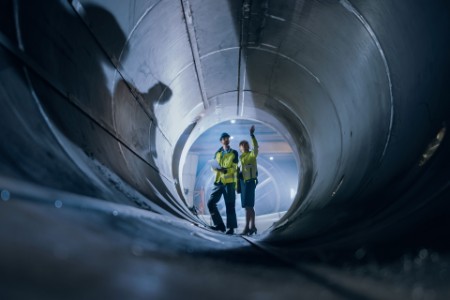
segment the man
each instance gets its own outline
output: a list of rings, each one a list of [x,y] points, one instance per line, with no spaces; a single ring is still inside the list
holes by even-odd
[[[208,208],[214,224],[211,228],[218,231],[224,232],[226,229],[222,218],[218,210],[217,205],[222,195],[224,196],[227,219],[227,229],[226,234],[234,234],[234,229],[237,228],[237,221],[235,209],[235,201],[236,197],[235,193],[236,179],[236,173],[238,161],[238,152],[230,147],[230,135],[224,131],[220,137],[220,141],[222,145],[215,154],[214,157],[218,164],[213,169],[215,176],[214,186],[210,197],[208,201]]]
[[[239,177],[241,189],[241,200],[242,206],[246,211],[246,222],[245,227],[241,235],[250,235],[258,233],[255,224],[255,213],[254,209],[255,199],[255,192],[257,181],[258,172],[257,165],[257,158],[259,150],[258,143],[254,134],[255,130],[254,124],[250,129],[250,133],[253,149],[251,152],[248,141],[244,140],[239,143],[240,152],[242,153],[240,157],[242,172]]]

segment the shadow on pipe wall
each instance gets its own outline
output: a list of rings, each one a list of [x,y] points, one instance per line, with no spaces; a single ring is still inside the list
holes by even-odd
[[[17,79],[9,86],[3,81],[6,91],[3,103],[20,116],[18,120],[25,118],[37,119],[54,139],[42,144],[33,144],[33,140],[41,140],[40,133],[25,123],[14,137],[14,144],[21,149],[33,148],[35,155],[30,155],[11,147],[1,149],[5,152],[2,157],[7,160],[2,166],[5,177],[14,174],[19,179],[29,180],[45,186],[106,199],[119,192],[127,203],[131,202],[145,209],[183,215],[183,208],[176,205],[170,198],[173,191],[168,190],[157,167],[157,154],[151,151],[156,133],[149,132],[157,130],[157,120],[152,114],[153,105],[169,102],[172,95],[170,88],[160,82],[151,87],[144,93],[140,93],[125,76],[118,59],[127,57],[128,49],[125,36],[115,19],[107,10],[95,5],[77,6],[77,16],[67,1],[54,1],[43,6],[33,1],[11,1],[6,8],[11,10],[6,15],[15,17],[2,19],[2,33],[8,33],[8,38],[18,37],[15,50],[16,58],[12,59],[5,57],[5,61],[16,61],[23,66],[23,79]],[[17,92],[8,90],[19,88],[20,84],[28,85],[22,91],[28,91],[29,95],[20,97],[23,101],[17,102],[10,96]],[[4,128],[13,127],[12,122],[6,124]],[[33,139],[26,137],[27,133],[33,134]],[[59,170],[51,170],[53,165]],[[61,176],[66,170],[69,174]],[[24,104],[30,109],[23,109]],[[11,37],[12,32],[18,33]],[[78,147],[85,153],[79,152]]]

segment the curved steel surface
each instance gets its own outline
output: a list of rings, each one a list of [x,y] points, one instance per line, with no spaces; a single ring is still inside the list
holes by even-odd
[[[2,1],[0,13],[0,131],[3,143],[0,149],[0,188],[5,193],[20,193],[19,183],[107,201],[201,224],[185,204],[180,183],[180,167],[190,146],[207,129],[223,121],[237,118],[261,121],[282,133],[299,158],[300,170],[297,198],[286,215],[258,239],[261,245],[280,246],[294,257],[309,250],[354,249],[398,241],[411,241],[416,229],[447,218],[450,175],[448,136],[436,147],[436,135],[448,125],[450,114],[449,88],[450,66],[450,11],[448,1],[365,1],[357,0],[323,1],[176,0],[118,1],[84,0],[39,2],[28,0]],[[419,163],[432,142],[437,151],[424,165]]]

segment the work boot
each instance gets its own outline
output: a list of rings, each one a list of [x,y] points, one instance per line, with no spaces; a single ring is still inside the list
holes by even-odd
[[[226,232],[227,235],[233,235],[234,233],[234,229],[233,228],[229,228]]]
[[[209,227],[213,230],[218,231],[225,232],[226,229],[224,224],[220,224],[222,225],[217,225]]]

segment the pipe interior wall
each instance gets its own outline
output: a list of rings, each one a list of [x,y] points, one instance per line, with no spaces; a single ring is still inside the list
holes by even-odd
[[[336,237],[336,231],[347,233],[363,222],[373,223],[393,208],[391,220],[396,220],[408,206],[425,207],[429,200],[442,201],[436,190],[447,191],[449,173],[443,167],[447,158],[439,148],[431,169],[416,167],[422,154],[438,132],[449,120],[449,69],[450,37],[448,33],[450,12],[447,1],[372,2],[362,1],[198,1],[52,1],[44,5],[35,1],[17,1],[2,2],[0,30],[1,126],[2,140],[8,140],[1,147],[0,170],[2,177],[28,181],[39,185],[134,206],[191,220],[195,219],[184,203],[179,184],[179,166],[188,145],[203,132],[215,124],[232,118],[257,119],[284,133],[300,158],[299,194],[288,213],[262,239],[266,242],[297,246],[303,241]],[[355,240],[354,244],[378,240],[380,233],[390,231],[393,236],[401,236],[408,228],[370,227],[367,223],[363,230],[377,232]],[[413,225],[433,218],[434,208],[421,217],[414,210],[404,217]]]

